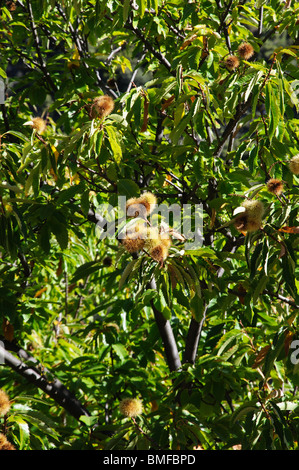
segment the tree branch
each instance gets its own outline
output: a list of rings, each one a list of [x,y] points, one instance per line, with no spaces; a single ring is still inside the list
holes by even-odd
[[[239,105],[237,108],[234,118],[231,119],[228,123],[223,132],[222,136],[214,154],[214,157],[217,158],[220,156],[227,140],[234,131],[236,126],[238,122],[241,118],[246,112],[249,108],[251,104],[251,97],[249,97],[247,101],[244,103]]]
[[[202,330],[204,322],[205,322],[207,306],[206,305],[203,315],[202,320],[199,322],[192,318],[190,324],[187,336],[186,338],[185,349],[183,357],[183,364],[188,363],[195,364],[197,354],[198,346]]]
[[[56,2],[55,6],[61,16],[67,25],[75,45],[76,45],[79,54],[83,65],[89,75],[90,75],[90,70],[88,65],[85,60],[85,52],[82,46],[81,38],[79,36],[70,21],[68,21],[67,17],[64,11],[58,2]],[[103,81],[98,71],[95,70],[97,81],[97,85],[106,93],[110,93],[114,98],[118,98],[117,94],[107,85]]]
[[[233,0],[230,0],[227,6],[225,11],[222,16],[220,20],[220,25],[218,28],[218,32],[223,31],[225,38],[226,44],[230,54],[232,54],[231,45],[227,27],[226,20],[227,17],[231,7]]]
[[[5,104],[1,104],[0,107],[2,114],[5,127],[5,131],[8,132],[10,130],[9,121],[7,115]]]
[[[154,55],[162,65],[166,67],[167,70],[175,76],[175,71],[171,71],[171,66],[170,62],[166,59],[162,53],[154,48],[151,43],[152,42],[148,41],[141,31],[138,28],[134,27],[131,19],[130,17],[125,25],[126,28],[131,30],[140,41],[145,45],[146,49]]]
[[[265,294],[269,295],[271,297],[275,297],[285,303],[286,303],[291,306],[297,309],[299,309],[299,305],[295,302],[292,300],[278,293],[267,291],[269,290],[265,290],[264,293]]]
[[[263,29],[263,8],[265,7],[261,6],[259,10],[259,20],[258,33],[258,37],[261,37]]]
[[[36,50],[40,66],[41,69],[44,75],[46,80],[54,92],[58,90],[52,79],[47,69],[46,64],[42,55],[40,47],[40,41],[39,37],[37,33],[37,28],[34,19],[32,8],[30,1],[31,0],[27,0],[27,9],[29,16],[32,32],[34,37],[35,45]]]
[[[140,64],[144,59],[146,55],[144,52],[138,61],[135,68],[133,72],[129,83],[126,92],[129,93],[132,87],[137,74],[140,68]]]
[[[150,302],[154,313],[155,319],[157,325],[164,345],[166,358],[170,371],[175,371],[181,368],[181,361],[179,355],[175,338],[169,320],[166,320],[162,313],[156,308],[153,302]],[[156,290],[156,284],[154,280],[151,280],[149,284],[148,288]]]
[[[203,326],[206,318],[206,314],[208,306],[206,304],[201,321],[199,322],[192,318],[190,323],[185,345],[185,349],[183,357],[183,363],[189,363],[194,364],[195,362],[200,338]],[[225,252],[235,253],[238,247],[242,244],[244,240],[244,236],[243,235],[237,238],[233,237],[229,237],[223,249],[224,253]],[[221,266],[217,273],[217,277],[220,278],[224,275],[224,270]]]
[[[41,367],[42,372],[39,371],[37,367],[28,365],[23,362],[23,360],[28,360],[36,364],[38,364],[36,360],[28,355],[23,349],[19,348],[11,342],[2,339],[0,342],[0,357],[2,361],[28,381],[42,390],[79,421],[81,415],[89,416],[90,414],[87,410],[75,397],[58,379],[54,378],[54,380],[48,381],[45,374],[50,372],[48,370]],[[8,349],[17,352],[21,359],[19,359],[9,352]]]

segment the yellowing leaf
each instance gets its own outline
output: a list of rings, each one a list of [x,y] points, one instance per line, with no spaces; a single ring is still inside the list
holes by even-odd
[[[157,411],[159,407],[159,406],[156,400],[153,400],[151,403],[151,412]]]
[[[172,177],[170,175],[166,175],[165,182],[164,180],[163,187],[164,187],[168,185],[170,180],[171,181],[172,181]]]
[[[45,287],[41,289],[35,293],[34,297],[37,298],[41,296],[43,292],[45,292],[47,289],[47,287]]]
[[[59,153],[54,145],[51,145],[51,149],[56,159],[56,164],[57,162],[57,160],[59,156]]]
[[[73,184],[73,183],[75,184],[79,184],[80,182],[80,177],[78,173],[77,173],[72,176],[70,176],[70,183]]]
[[[174,114],[174,125],[176,128],[181,121],[185,114],[185,105],[184,103],[180,103],[177,107]]]
[[[80,55],[76,46],[75,47],[75,51],[72,57],[73,60],[78,60],[80,59]]]
[[[282,56],[283,54],[287,54],[292,56],[296,58],[298,58],[298,51],[296,51],[296,46],[293,46],[289,48],[285,48],[281,47],[275,50],[274,53],[275,53],[276,51],[277,55]]]
[[[198,38],[197,34],[192,34],[191,36],[184,41],[180,48],[180,50],[183,50],[184,49],[189,45],[195,40]]]
[[[70,70],[72,67],[77,68],[75,67],[79,67],[80,63],[80,55],[76,46],[75,45],[75,50],[71,58],[71,60],[68,60],[67,65]]]
[[[126,73],[125,72],[127,68],[132,72],[132,67],[131,63],[129,59],[123,56],[117,56],[113,61],[113,62],[121,67],[122,73]]]
[[[284,346],[286,356],[288,354],[290,345],[293,339],[294,335],[291,331],[288,331],[285,335],[285,337]]]

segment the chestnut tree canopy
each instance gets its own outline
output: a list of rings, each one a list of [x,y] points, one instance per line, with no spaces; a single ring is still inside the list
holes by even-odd
[[[155,449],[159,450],[298,449],[299,411],[298,265],[299,103],[299,4],[291,0],[89,0],[1,0],[0,23],[0,387],[11,400],[11,408],[0,417],[0,432],[19,450],[78,449]],[[132,232],[141,221],[146,234],[158,233],[150,243],[120,238],[128,226]],[[179,208],[180,221],[171,213],[168,221],[160,211],[149,213],[149,201],[165,208]],[[145,213],[126,214],[126,201],[143,206]]]

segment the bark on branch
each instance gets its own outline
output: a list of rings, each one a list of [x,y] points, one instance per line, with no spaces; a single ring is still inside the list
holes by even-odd
[[[176,342],[170,322],[166,320],[162,313],[156,308],[153,302],[151,302],[152,309],[154,313],[155,320],[160,333],[165,350],[165,354],[166,358],[170,371],[175,371],[181,368],[181,362],[178,351]],[[156,290],[156,284],[153,279],[149,284],[148,288]]]
[[[16,372],[26,379],[26,380],[42,390],[51,397],[54,401],[65,409],[69,413],[78,420],[83,415],[88,416],[90,415],[86,408],[76,398],[58,379],[56,379],[49,381],[46,377],[47,370],[42,368],[43,372],[40,371],[37,366],[26,364],[24,360],[30,361],[38,366],[38,362],[33,358],[28,355],[25,351],[9,342],[4,339],[0,339],[0,356],[1,362],[7,365]],[[8,349],[18,352],[19,358],[10,353]]]
[[[205,320],[207,307],[206,307],[201,321],[199,322],[192,318],[190,323],[188,332],[185,345],[185,349],[183,359],[183,363],[195,364],[196,356],[197,356],[198,346],[202,330],[203,325]]]

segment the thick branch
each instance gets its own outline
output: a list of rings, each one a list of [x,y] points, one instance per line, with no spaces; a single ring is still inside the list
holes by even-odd
[[[166,358],[170,371],[175,371],[181,368],[181,361],[179,355],[175,338],[169,320],[166,320],[162,313],[156,308],[152,302],[151,304],[154,314],[157,325],[164,345]],[[156,289],[156,284],[153,279],[149,284],[148,289]]]
[[[44,369],[41,373],[36,366],[29,366],[9,352],[3,345],[16,351],[22,359],[30,360],[34,363],[38,362],[34,358],[30,358],[25,351],[16,347],[13,347],[11,343],[1,339],[0,344],[0,359],[29,382],[33,384],[42,390],[47,394],[74,417],[78,420],[82,415],[89,416],[89,412],[85,408],[70,392],[56,377],[54,380],[48,381],[45,375],[48,371]]]
[[[201,321],[199,322],[192,318],[190,323],[185,345],[185,349],[183,359],[183,363],[189,363],[193,364],[195,363],[198,347],[199,342],[202,330],[206,317],[207,306],[206,304]],[[241,244],[243,243],[244,239],[243,235],[237,238],[233,237],[229,237],[223,249],[224,252],[234,253]],[[218,279],[222,277],[224,273],[224,269],[222,267],[218,269],[217,275]]]
[[[205,321],[207,306],[204,311],[203,317],[201,321],[199,322],[192,318],[190,324],[187,336],[186,338],[185,349],[183,357],[183,363],[189,363],[194,364],[196,359],[199,341],[201,334],[203,325]]]

